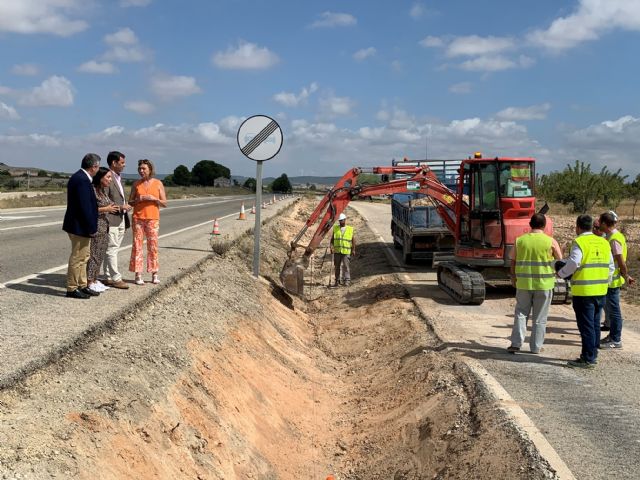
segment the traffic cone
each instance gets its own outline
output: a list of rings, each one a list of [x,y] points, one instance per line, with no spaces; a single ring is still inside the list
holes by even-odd
[[[241,207],[238,220],[246,220],[245,210],[244,207],[244,203],[241,203]]]
[[[251,214],[255,214],[256,212],[256,210],[255,203],[254,203],[251,210]]]
[[[219,226],[219,224],[217,218],[214,218],[213,229],[211,233],[211,235],[215,236],[216,235],[220,235]]]
[[[277,200],[276,201],[276,197],[274,194],[273,199],[273,203],[275,204]]]

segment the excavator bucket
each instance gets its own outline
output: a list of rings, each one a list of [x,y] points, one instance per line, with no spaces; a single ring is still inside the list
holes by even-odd
[[[283,286],[287,292],[297,295],[303,295],[304,273],[304,267],[298,261],[290,259],[286,261],[280,275],[280,279]]]

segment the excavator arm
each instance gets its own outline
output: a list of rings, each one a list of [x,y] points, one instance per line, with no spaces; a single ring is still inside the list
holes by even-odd
[[[456,219],[455,208],[457,193],[445,186],[427,166],[393,166],[391,167],[375,167],[367,169],[357,167],[350,170],[329,190],[309,217],[304,226],[291,242],[287,260],[280,275],[284,287],[292,293],[301,294],[303,290],[303,271],[307,267],[310,257],[333,226],[350,201],[354,198],[411,191],[425,194],[435,202],[439,215],[453,234],[456,228]],[[406,178],[393,180],[373,185],[359,185],[356,178],[363,173],[370,173],[383,175],[402,174],[411,176]],[[300,240],[305,234],[320,218],[321,220],[307,246],[301,245]],[[302,257],[294,259],[297,248],[305,248]],[[463,203],[463,211],[468,210],[468,206]]]

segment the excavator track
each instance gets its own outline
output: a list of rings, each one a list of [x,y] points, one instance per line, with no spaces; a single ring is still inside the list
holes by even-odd
[[[475,270],[457,263],[451,262],[444,262],[438,265],[437,279],[439,287],[459,303],[464,304],[478,305],[482,304],[485,298],[485,282],[483,276]]]

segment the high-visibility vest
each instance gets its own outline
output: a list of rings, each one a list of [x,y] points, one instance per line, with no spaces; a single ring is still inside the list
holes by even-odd
[[[336,224],[333,228],[333,240],[334,252],[347,255],[351,254],[352,247],[353,231],[353,226],[345,226],[344,234],[342,233],[340,225]]]
[[[624,262],[626,262],[627,256],[627,246],[626,239],[622,233],[617,231],[608,238],[609,244],[614,240],[618,242],[622,247],[622,258]],[[620,268],[616,266],[609,288],[617,288],[625,284],[625,279],[621,276],[620,272]]]
[[[609,243],[605,238],[591,234],[577,237],[574,241],[582,251],[582,259],[581,264],[573,275],[571,282],[571,290],[573,296],[602,296],[607,294],[609,282],[609,269],[611,254],[611,249]]]
[[[516,279],[516,288],[524,290],[553,290],[555,283],[555,276],[554,261],[551,254],[552,238],[543,233],[527,233],[517,238],[516,243],[516,263],[515,267]]]

